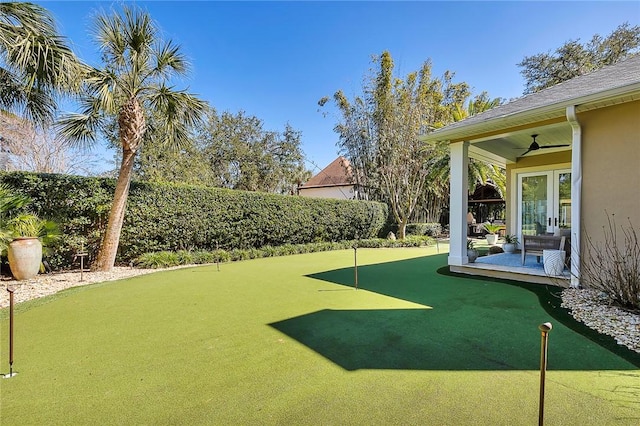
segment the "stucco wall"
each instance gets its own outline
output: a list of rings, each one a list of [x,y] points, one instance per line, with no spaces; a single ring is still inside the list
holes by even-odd
[[[582,217],[585,231],[594,239],[602,240],[602,227],[607,225],[607,213],[615,215],[615,220],[618,225],[628,225],[628,217],[636,230],[640,229],[640,102],[637,101],[579,114],[578,118],[582,126],[583,136],[583,180]]]
[[[354,194],[353,185],[347,186],[320,187],[312,188],[299,188],[299,195],[305,197],[323,198],[342,199],[354,199]]]

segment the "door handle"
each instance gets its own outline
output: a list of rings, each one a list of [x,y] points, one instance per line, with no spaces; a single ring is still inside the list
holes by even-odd
[[[554,221],[554,226],[558,226],[558,218],[555,218]]]
[[[548,226],[551,226],[551,217],[549,217],[548,220]]]

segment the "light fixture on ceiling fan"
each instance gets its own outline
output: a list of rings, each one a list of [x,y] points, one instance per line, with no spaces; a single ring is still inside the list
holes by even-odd
[[[540,136],[538,134],[534,134],[530,136],[534,139],[528,148],[520,157],[522,157],[529,153],[529,152],[541,149],[557,148],[570,146],[569,144],[549,145],[540,146],[537,142],[536,140],[537,136]]]

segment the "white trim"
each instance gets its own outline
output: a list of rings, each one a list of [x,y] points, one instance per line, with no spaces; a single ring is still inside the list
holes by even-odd
[[[620,98],[633,97],[640,89],[640,82],[634,82],[625,85],[595,93],[563,100],[542,106],[520,110],[494,117],[481,121],[475,119],[470,125],[462,121],[451,125],[419,137],[420,140],[426,142],[457,139],[462,138],[470,138],[474,134],[479,134],[500,129],[504,129],[516,125],[533,124],[539,121],[552,118],[561,118],[564,114],[571,124],[572,122],[567,115],[570,108],[575,113],[576,108],[580,110],[590,110],[589,104]],[[521,97],[512,102],[522,101]],[[531,94],[530,97],[538,94]]]
[[[547,188],[547,193],[546,220],[544,224],[545,232],[552,233],[559,229],[559,219],[558,215],[560,199],[559,198],[559,175],[573,172],[571,168],[559,168],[556,166],[552,168],[538,171],[522,173],[516,173],[517,187],[516,185],[517,199],[515,206],[516,216],[516,229],[519,240],[522,241],[522,179],[526,177],[539,176],[546,176],[547,180],[546,184]],[[572,197],[572,207],[573,205],[573,195]]]
[[[477,160],[493,164],[506,169],[507,159],[496,154],[486,151],[471,144],[469,148],[469,156]]]
[[[463,265],[468,263],[466,247],[467,238],[468,184],[469,143],[467,141],[454,143],[450,145],[450,248],[448,260],[448,265]]]
[[[571,275],[571,286],[577,288],[580,284],[581,235],[581,197],[582,179],[581,146],[581,127],[577,118],[575,105],[566,107],[566,117],[572,128],[572,211],[571,226],[572,232]]]

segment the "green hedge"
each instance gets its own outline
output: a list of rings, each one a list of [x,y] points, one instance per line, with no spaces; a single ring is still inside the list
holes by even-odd
[[[267,246],[260,248],[224,250],[216,250],[211,252],[201,251],[190,251],[182,250],[175,252],[163,251],[143,254],[134,261],[135,265],[142,268],[163,268],[184,265],[203,264],[244,260],[257,258],[272,257],[335,250],[340,250],[352,248],[356,245],[360,248],[384,248],[417,247],[432,245],[434,241],[431,237],[423,236],[414,236],[401,240],[392,240],[376,238],[336,242],[328,242],[301,244],[286,244],[277,247]]]
[[[406,231],[406,235],[415,235],[419,236],[423,235],[430,236],[436,236],[442,234],[442,227],[440,223],[413,223],[407,224]]]
[[[362,238],[378,237],[384,227],[388,211],[385,204],[360,201],[317,199],[174,184],[156,184],[132,182],[120,243],[117,264],[129,263],[144,253],[163,251],[213,251],[218,247],[225,250],[258,248],[268,246],[351,240],[357,235]],[[106,224],[115,183],[113,178],[89,178],[65,175],[13,172],[0,174],[0,179],[33,199],[30,208],[36,213],[60,223],[63,237],[47,258],[54,270],[70,266],[82,243],[90,255],[89,260],[94,258]]]

